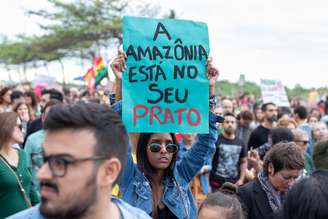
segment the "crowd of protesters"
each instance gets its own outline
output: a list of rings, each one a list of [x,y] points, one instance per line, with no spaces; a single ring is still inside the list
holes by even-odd
[[[272,102],[259,104],[253,95],[246,95],[236,98],[214,96],[214,85],[219,73],[209,60],[206,65],[210,89],[209,134],[175,133],[127,133],[120,116],[122,111],[121,96],[122,73],[126,66],[124,52],[119,52],[111,67],[115,75],[115,97],[105,94],[91,97],[73,89],[64,91],[46,88],[37,93],[29,83],[12,86],[0,86],[0,218],[86,218],[153,218],[157,219],[192,218],[211,219],[218,218],[233,219],[292,218],[323,219],[328,217],[328,102],[319,101],[317,107],[292,102],[291,107],[279,107]]]

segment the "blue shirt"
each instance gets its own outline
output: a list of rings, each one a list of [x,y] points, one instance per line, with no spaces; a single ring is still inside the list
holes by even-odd
[[[131,206],[125,202],[117,198],[113,197],[112,198],[112,202],[117,205],[120,211],[121,217],[121,219],[151,219],[151,217],[146,214],[146,213],[139,209]],[[36,206],[20,212],[9,217],[6,219],[46,219],[41,214],[39,209],[39,205]]]
[[[204,173],[199,175],[201,189],[202,189],[203,194],[207,195],[209,192],[209,184],[207,176],[207,173]],[[188,150],[185,146],[185,144],[183,140],[179,143],[180,147],[177,158],[177,162],[179,162],[183,157]],[[206,160],[204,164],[205,165],[207,165],[209,169],[207,170],[210,172],[212,168],[211,163],[212,165],[212,156],[210,153],[209,156]]]
[[[37,177],[37,173],[42,164],[40,160],[37,164],[36,159],[33,159],[33,163],[32,161],[32,156],[37,155],[35,154],[40,154],[39,156],[41,156],[43,141],[44,143],[46,133],[45,132],[44,130],[40,130],[30,135],[27,139],[26,144],[25,142],[25,147],[24,149],[28,156],[28,160],[30,164],[32,173],[32,181],[35,187],[39,188],[39,183]],[[40,195],[38,191],[38,195],[40,198]]]
[[[33,172],[35,170],[33,161],[32,163],[31,160],[32,154],[37,153],[41,153],[42,151],[42,146],[45,139],[45,136],[46,134],[44,130],[40,130],[32,134],[27,138],[24,149],[27,154],[28,154],[28,158],[33,168]]]

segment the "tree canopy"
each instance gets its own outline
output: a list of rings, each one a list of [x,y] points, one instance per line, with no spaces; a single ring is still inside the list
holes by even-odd
[[[28,11],[29,15],[39,17],[42,22],[39,25],[45,34],[38,36],[21,36],[16,41],[4,40],[0,45],[0,62],[7,65],[18,65],[31,62],[44,61],[48,62],[61,59],[65,57],[86,58],[93,57],[103,47],[107,47],[112,41],[121,41],[121,19],[122,11],[126,8],[127,4],[119,0],[97,0],[93,1],[83,0],[77,0],[69,2],[65,2],[57,0],[47,0],[51,5],[53,10],[50,11],[43,9],[35,11]]]

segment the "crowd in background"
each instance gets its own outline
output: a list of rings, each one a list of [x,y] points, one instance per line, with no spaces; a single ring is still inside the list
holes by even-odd
[[[177,133],[166,136],[170,140],[166,147],[166,151],[173,155],[170,165],[177,166],[177,171],[172,166],[167,174],[172,177],[172,182],[164,182],[166,186],[175,188],[162,199],[158,194],[162,192],[160,187],[156,190],[155,179],[141,180],[153,168],[143,161],[148,152],[140,150],[142,144],[147,144],[157,134],[129,133],[131,145],[129,151],[131,158],[129,165],[129,172],[125,168],[117,185],[112,192],[134,206],[140,208],[154,218],[197,218],[197,213],[199,218],[253,218],[328,218],[328,198],[327,194],[328,176],[324,170],[328,170],[328,100],[319,100],[315,106],[291,100],[291,107],[279,107],[273,103],[259,103],[253,95],[243,95],[235,98],[216,96],[216,103],[211,105],[214,114],[224,117],[224,121],[216,120],[215,145],[212,154],[202,150],[201,144],[210,144],[204,137],[189,133]],[[0,149],[3,162],[0,167],[0,203],[3,203],[0,212],[0,219],[36,204],[40,201],[39,182],[37,172],[42,165],[42,148],[46,134],[44,124],[48,114],[54,106],[88,103],[108,106],[117,104],[119,98],[110,92],[100,90],[93,95],[78,89],[57,89],[45,87],[42,91],[36,91],[29,82],[12,86],[0,85]],[[148,198],[147,190],[143,188],[135,194],[129,193],[133,186],[134,178],[140,179],[137,183],[151,182],[151,190],[160,192],[149,196],[159,205],[149,206],[138,199],[138,195]],[[24,189],[23,195],[13,187],[13,179],[9,177],[7,165],[11,166],[18,178],[19,186]],[[155,140],[150,149],[155,153],[162,150]],[[178,205],[180,195],[184,201],[181,209],[175,209],[171,206]],[[11,147],[21,149],[18,156],[10,152]],[[204,153],[204,159],[198,160],[194,158]],[[195,199],[198,206],[191,205]],[[184,184],[176,188],[175,184]],[[200,167],[192,165],[198,163]],[[223,217],[216,217],[219,213]],[[154,212],[154,208],[160,209]],[[192,193],[187,192],[191,189]]]

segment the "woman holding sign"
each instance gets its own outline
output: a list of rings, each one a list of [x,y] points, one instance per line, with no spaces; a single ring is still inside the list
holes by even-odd
[[[131,154],[131,146],[129,149],[129,156],[119,181],[119,185],[123,200],[134,206],[141,208],[154,218],[158,219],[181,218],[189,219],[197,218],[197,210],[193,196],[189,187],[189,183],[197,174],[202,167],[207,158],[213,154],[215,150],[216,134],[215,122],[222,122],[221,118],[210,112],[210,130],[209,134],[198,134],[197,139],[191,148],[177,164],[176,159],[179,146],[174,133],[141,133],[137,145],[136,156],[137,154],[137,164],[134,165]],[[121,87],[121,79],[122,73],[125,68],[125,62],[126,56],[123,52],[119,52],[119,56],[114,61],[111,67],[116,77],[117,87]],[[210,84],[210,92],[214,95],[214,84],[218,77],[218,70],[214,68],[209,60],[207,63],[207,74]]]

